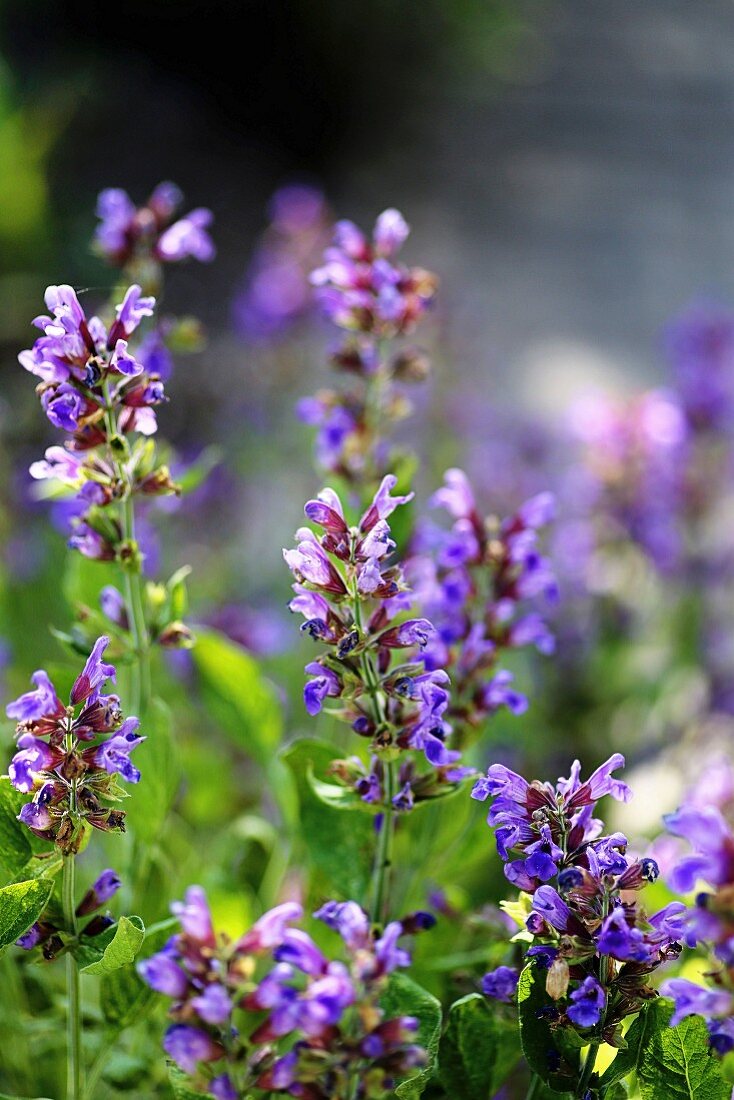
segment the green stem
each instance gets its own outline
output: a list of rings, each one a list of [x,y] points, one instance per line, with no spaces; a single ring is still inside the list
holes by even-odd
[[[67,998],[67,1083],[66,1100],[81,1100],[82,1092],[81,1008],[80,977],[77,961],[71,951],[67,951],[66,958]],[[69,854],[64,857],[62,877],[62,897],[64,918],[67,931],[76,936],[77,930],[77,919],[75,913],[75,858],[73,854]]]
[[[591,1043],[585,1060],[582,1074],[580,1078],[576,1095],[581,1098],[583,1098],[587,1090],[594,1068],[598,1052],[600,1045],[600,1041]]]
[[[142,575],[137,563],[124,563],[125,576],[126,600],[129,624],[135,658],[131,667],[131,693],[130,708],[133,714],[139,717],[144,715],[150,695],[150,675],[149,640],[143,603]],[[135,528],[134,503],[130,488],[124,502],[122,514],[124,541],[131,543],[135,543]]]
[[[150,697],[150,676],[149,639],[145,616],[141,570],[139,560],[123,563],[125,583],[125,598],[129,628],[133,646],[134,659],[131,665],[130,710],[136,717],[143,717]],[[124,488],[124,496],[121,511],[122,534],[124,542],[135,545],[135,517],[133,491],[128,472],[110,442],[118,435],[117,421],[108,381],[104,383],[105,411],[105,424],[108,440],[109,457],[120,483]]]
[[[538,1092],[541,1080],[537,1073],[533,1073],[526,1096],[526,1100],[533,1100]]]
[[[384,761],[384,785],[385,795],[382,824],[379,833],[372,879],[372,918],[375,923],[383,925],[388,921],[390,875],[393,858],[393,846],[395,831],[395,812],[392,799],[396,791],[396,766],[394,761]]]

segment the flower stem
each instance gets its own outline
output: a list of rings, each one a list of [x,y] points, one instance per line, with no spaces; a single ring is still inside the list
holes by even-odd
[[[390,760],[384,762],[384,790],[385,794],[383,816],[379,833],[372,879],[372,919],[377,924],[384,925],[388,920],[390,876],[393,858],[393,846],[395,831],[395,811],[392,800],[396,784],[395,762]]]
[[[583,1070],[579,1082],[576,1095],[582,1099],[585,1094],[594,1069],[595,1064],[600,1044],[599,1042],[593,1042],[590,1046],[585,1060]]]
[[[76,959],[70,950],[66,952],[67,998],[67,1083],[66,1100],[81,1100],[82,1092],[81,1008],[80,985],[80,975]],[[62,898],[65,923],[67,930],[75,936],[77,931],[77,919],[75,913],[75,858],[72,853],[64,856],[62,879]]]
[[[526,1100],[533,1100],[538,1092],[541,1080],[537,1073],[533,1073],[530,1082],[526,1096]]]
[[[134,658],[131,668],[131,692],[130,709],[138,718],[144,715],[150,695],[150,675],[149,642],[143,603],[142,576],[138,563],[125,563],[125,593],[129,624],[133,644]],[[135,539],[135,522],[133,498],[129,490],[123,505],[123,537],[126,542],[134,543]]]
[[[143,717],[150,695],[149,639],[145,617],[140,561],[137,557],[132,561],[123,563],[125,582],[125,598],[128,622],[133,646],[133,661],[131,666],[130,709],[136,717]],[[121,485],[126,486],[121,511],[122,536],[125,543],[134,545],[136,540],[134,501],[129,473],[112,444],[118,433],[117,420],[108,382],[104,383],[105,404],[105,425],[107,433],[109,457]]]

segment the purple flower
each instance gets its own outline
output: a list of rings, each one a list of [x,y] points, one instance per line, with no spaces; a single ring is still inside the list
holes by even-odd
[[[693,889],[698,879],[704,879],[713,886],[719,886],[734,881],[734,838],[729,827],[720,810],[713,806],[696,807],[692,805],[684,805],[673,813],[663,816],[668,832],[688,840],[694,850],[694,854],[683,857],[670,874],[670,884],[674,890],[686,893]]]
[[[81,477],[82,460],[80,456],[60,446],[53,446],[46,449],[43,460],[35,462],[30,466],[30,474],[35,480],[54,479],[68,485],[76,485]]]
[[[137,971],[143,981],[156,991],[173,998],[182,998],[187,992],[189,980],[184,970],[178,965],[174,953],[167,948],[147,959],[141,961],[136,964]]]
[[[375,955],[381,966],[382,972],[389,973],[400,967],[406,967],[410,965],[410,956],[407,951],[398,947],[397,942],[403,934],[402,922],[394,921],[387,925],[382,935],[375,943]]]
[[[550,926],[560,932],[567,932],[571,930],[575,922],[573,915],[570,908],[554,888],[548,885],[542,885],[535,892],[532,899],[533,913],[537,914]]]
[[[602,923],[597,940],[597,949],[600,955],[608,955],[621,961],[645,962],[651,957],[652,951],[642,931],[628,922],[624,908],[619,904]]]
[[[211,915],[204,890],[199,886],[191,886],[186,891],[184,901],[171,903],[171,911],[180,921],[184,933],[191,938],[204,944],[210,944],[214,942],[214,935]]]
[[[217,1076],[210,1081],[208,1088],[215,1100],[238,1100],[239,1094],[228,1074],[217,1075]]]
[[[505,707],[512,713],[516,715],[524,713],[528,707],[527,697],[510,686],[514,679],[513,674],[506,670],[500,670],[487,682],[482,691],[482,703],[488,712],[493,713],[501,707]]]
[[[159,258],[167,262],[177,262],[190,257],[202,262],[209,262],[214,258],[216,250],[207,230],[213,219],[211,211],[205,208],[197,208],[165,230],[159,238],[156,250]]]
[[[321,711],[323,703],[328,696],[335,697],[341,695],[342,687],[340,679],[333,670],[319,662],[311,662],[306,666],[305,671],[314,677],[304,686],[304,702],[308,715],[315,716]]]
[[[57,755],[46,742],[34,737],[30,734],[22,734],[17,741],[21,751],[14,755],[8,769],[11,784],[18,790],[25,793],[32,791],[36,785],[40,773],[49,769],[58,761]]]
[[[141,286],[133,284],[127,288],[122,302],[116,306],[117,321],[110,331],[109,339],[115,346],[121,335],[126,340],[140,324],[144,318],[152,316],[155,308],[156,300],[151,296],[143,296]]]
[[[331,901],[326,903],[314,913],[314,917],[322,921],[339,934],[350,949],[358,949],[364,947],[369,939],[370,926],[369,919],[364,911],[357,903],[352,901],[342,902]]]
[[[286,928],[282,936],[281,942],[274,948],[273,955],[276,961],[296,967],[303,972],[312,976],[317,976],[325,972],[327,965],[327,961],[325,957],[306,933],[298,929]]]
[[[64,709],[56,694],[55,688],[44,670],[37,670],[31,677],[31,682],[36,685],[36,690],[26,693],[6,706],[6,716],[20,722],[36,721],[43,717],[60,715]]]
[[[163,1041],[163,1045],[166,1052],[177,1065],[187,1073],[193,1075],[196,1071],[199,1063],[219,1060],[223,1053],[223,1049],[210,1035],[198,1028],[180,1024],[175,1024],[168,1028]]]
[[[605,1006],[605,994],[603,989],[593,976],[588,976],[570,996],[571,1003],[567,1009],[567,1017],[579,1027],[586,1028],[595,1026],[599,1021]]]
[[[424,648],[435,631],[433,626],[426,618],[408,620],[382,634],[379,639],[379,644],[391,648],[417,646]]]
[[[98,877],[83,897],[76,909],[76,916],[83,916],[93,912],[111,899],[121,886],[121,880],[115,871],[111,869],[106,869]]]
[[[109,620],[124,629],[127,629],[127,612],[125,600],[123,596],[115,586],[111,585],[106,585],[101,589],[99,599],[101,610]]]
[[[519,971],[515,968],[502,965],[484,975],[481,984],[482,992],[487,996],[506,1003],[510,1003],[515,995],[519,979]]]
[[[76,680],[71,693],[70,702],[75,705],[86,699],[109,678],[115,681],[115,666],[102,662],[102,655],[111,642],[108,636],[102,636],[96,641],[82,672]]]
[[[370,505],[363,515],[360,521],[360,530],[365,533],[369,532],[379,520],[385,520],[399,506],[409,502],[414,498],[414,492],[401,496],[392,497],[391,492],[397,485],[397,478],[393,475],[385,475]]]
[[[134,783],[140,782],[141,772],[130,762],[129,754],[147,738],[137,736],[135,732],[140,724],[138,718],[127,718],[116,734],[105,741],[94,751],[93,758],[95,764],[110,774],[120,774],[127,782]]]
[[[62,431],[75,432],[79,426],[79,420],[83,416],[85,408],[84,399],[74,387],[66,383],[61,383],[58,387],[45,391],[41,396],[41,402],[44,410],[50,422]]]
[[[444,485],[431,496],[428,502],[428,507],[443,507],[454,519],[467,519],[476,514],[476,505],[474,495],[469,481],[465,473],[459,468],[450,468],[444,474]]]
[[[267,912],[255,922],[251,930],[238,940],[237,948],[244,953],[258,953],[275,947],[281,943],[287,926],[302,917],[303,913],[302,907],[297,902],[285,902]]]
[[[225,1024],[231,1015],[233,1006],[230,997],[222,985],[213,983],[207,986],[203,993],[191,999],[190,1003],[200,1018],[210,1025]]]
[[[391,256],[398,252],[410,233],[410,228],[400,212],[393,208],[388,208],[379,215],[375,224],[374,239],[376,250],[385,256]]]
[[[688,1016],[696,1014],[706,1017],[728,1015],[733,1007],[731,993],[724,989],[706,988],[686,979],[672,978],[663,983],[661,991],[664,995],[672,998],[675,1003],[675,1009],[670,1021],[671,1026],[675,1026]]]

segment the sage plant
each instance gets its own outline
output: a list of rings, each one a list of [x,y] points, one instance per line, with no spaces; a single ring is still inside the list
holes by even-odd
[[[409,406],[399,384],[425,379],[429,363],[423,351],[405,342],[434,301],[437,289],[437,277],[422,268],[405,266],[396,258],[409,234],[409,227],[398,210],[387,209],[377,219],[371,240],[351,221],[337,221],[332,245],[324,252],[324,263],[310,275],[323,313],[343,334],[330,353],[332,366],[349,377],[353,384],[345,390],[326,390],[298,402],[298,417],[318,429],[315,447],[317,462],[322,468],[370,494],[386,473],[393,473],[399,458],[387,445],[388,428],[409,413]]]
[[[413,496],[392,496],[397,479],[388,474],[356,525],[348,526],[342,502],[334,490],[326,488],[305,506],[306,517],[324,532],[319,539],[308,526],[297,530],[298,547],[282,552],[295,580],[291,611],[304,615],[303,631],[327,647],[318,659],[305,666],[309,679],[304,690],[304,705],[313,716],[334,698],[333,712],[359,736],[369,740],[373,760],[367,773],[356,758],[334,766],[337,778],[352,785],[361,799],[380,809],[378,842],[373,883],[372,914],[379,923],[386,919],[395,814],[412,808],[416,800],[429,799],[450,790],[469,773],[458,764],[460,754],[445,744],[451,730],[443,718],[449,700],[447,672],[437,668],[426,669],[421,654],[435,630],[426,618],[404,618],[412,599],[399,565],[389,563],[394,546],[387,517]],[[428,771],[418,765],[422,756],[430,767]],[[397,651],[402,655],[398,664],[392,657]]]
[[[416,603],[436,626],[423,654],[426,668],[450,670],[454,687],[447,716],[455,731],[455,743],[462,748],[476,736],[485,720],[503,706],[518,715],[527,709],[528,699],[514,687],[512,673],[497,666],[504,651],[530,646],[549,656],[555,650],[555,639],[548,625],[534,605],[541,600],[553,605],[558,599],[558,588],[550,561],[541,551],[540,534],[554,516],[554,497],[548,492],[536,494],[505,520],[481,516],[471,484],[463,471],[454,467],[444,474],[444,485],[429,498],[428,506],[446,511],[453,522],[449,529],[429,519],[419,522],[405,573],[415,592]]]
[[[649,916],[638,900],[639,892],[659,877],[658,863],[648,857],[627,857],[628,841],[622,832],[603,833],[603,823],[593,816],[597,802],[606,795],[624,802],[631,797],[630,788],[612,774],[625,763],[621,754],[615,754],[583,781],[578,760],[573,764],[569,778],[552,783],[528,780],[498,763],[474,784],[473,798],[491,801],[488,818],[507,880],[522,891],[520,905],[507,907],[523,929],[523,939],[531,944],[525,952],[526,965],[519,987],[521,1023],[531,1033],[542,1013],[546,1050],[532,1054],[531,1066],[542,1082],[578,1097],[596,1096],[595,1064],[600,1045],[624,1046],[622,1023],[657,995],[649,979],[657,968],[681,955],[685,906],[675,900]],[[483,978],[483,990],[488,996],[509,1001],[519,974],[504,966]],[[579,1048],[589,1045],[583,1062],[579,1062]]]
[[[81,899],[76,899],[75,858],[93,831],[124,832],[125,812],[117,806],[126,795],[118,780],[136,784],[141,776],[130,755],[143,742],[137,717],[123,718],[118,695],[103,693],[106,682],[115,679],[115,667],[103,660],[110,639],[100,636],[72,688],[68,705],[61,702],[47,673],[41,669],[32,674],[33,689],[6,706],[6,715],[16,721],[17,750],[7,771],[13,788],[32,798],[22,805],[18,818],[35,836],[54,847],[42,853],[50,861],[54,849],[62,858],[62,923],[58,924],[53,912],[41,911],[29,929],[18,939],[18,945],[28,950],[40,945],[47,960],[66,954],[67,996],[67,1100],[79,1100],[82,1094],[83,1069],[81,1000],[78,952],[113,922],[95,917],[82,928],[79,921],[104,905],[121,883],[113,871],[107,870]]]

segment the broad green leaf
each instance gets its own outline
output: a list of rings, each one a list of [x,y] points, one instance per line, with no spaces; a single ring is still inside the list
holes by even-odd
[[[170,710],[161,699],[153,699],[150,705],[140,731],[147,738],[135,751],[134,761],[141,773],[141,779],[134,789],[134,796],[125,806],[128,816],[128,826],[135,837],[147,843],[154,843],[160,835],[162,827],[174,800],[181,777],[181,769],[178,748],[172,733],[172,719]]]
[[[154,1000],[156,995],[150,987],[139,978],[134,963],[130,963],[102,976],[99,993],[101,1009],[106,1022],[112,1030],[118,1032],[139,1021],[144,1015]],[[174,918],[170,918],[148,927],[137,959],[145,959],[161,949],[170,937],[179,927],[179,922]]]
[[[391,975],[386,990],[380,999],[380,1005],[388,1018],[404,1015],[415,1016],[420,1022],[416,1040],[428,1053],[428,1063],[419,1073],[402,1081],[395,1089],[395,1095],[402,1100],[415,1100],[422,1094],[435,1072],[441,1030],[442,1016],[440,1001],[403,973],[396,972]]]
[[[438,1060],[438,1074],[447,1094],[459,1100],[487,1100],[497,1092],[521,1057],[521,1051],[516,1022],[508,1020],[497,1007],[492,1008],[481,995],[473,993],[454,1003],[450,1008],[447,1028],[440,1042]]]
[[[23,803],[28,800],[28,796],[24,796],[13,788],[6,777],[0,780],[0,873],[4,882],[17,878],[31,858],[32,851],[29,839],[30,834],[26,827],[17,820],[17,815]]]
[[[263,675],[255,659],[220,633],[196,626],[197,643],[192,652],[199,675],[204,700],[214,717],[237,746],[245,750],[265,766],[279,745],[283,730],[282,712],[275,688]]]
[[[641,1051],[637,1069],[637,1081],[642,1100],[730,1100],[731,1087],[722,1076],[720,1062],[710,1049],[707,1028],[701,1016],[689,1016],[674,1028],[667,1026],[672,1012],[672,1003],[665,998],[651,1004],[647,1017],[652,1017],[650,1037]]]
[[[81,967],[82,972],[89,974],[105,974],[131,963],[136,956],[144,940],[145,930],[142,920],[136,916],[128,917],[122,916],[116,926],[112,938],[104,948],[100,958]]]
[[[53,881],[49,879],[35,879],[10,885],[0,889],[0,950],[13,943],[22,935],[40,918],[50,898],[53,887]]]
[[[552,1031],[544,1012],[552,1003],[545,991],[545,973],[536,971],[535,965],[531,963],[522,970],[518,987],[518,1003],[520,1019],[520,1036],[524,1055],[532,1070],[555,1092],[572,1091],[578,1073],[579,1061],[579,1049],[563,1042],[562,1032]]]
[[[349,812],[331,807],[318,799],[313,790],[308,777],[310,772],[323,775],[337,754],[333,746],[311,739],[301,739],[294,742],[283,751],[282,758],[294,777],[297,788],[300,811],[300,839],[313,866],[323,877],[327,894],[336,893],[346,897],[363,897],[368,886],[372,866],[375,838],[372,818],[360,812]]]

